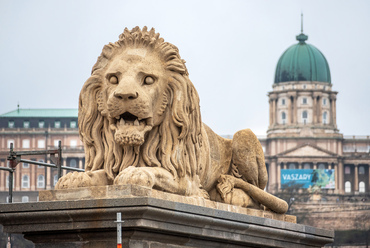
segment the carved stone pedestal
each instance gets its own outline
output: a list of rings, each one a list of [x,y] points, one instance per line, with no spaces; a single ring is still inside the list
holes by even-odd
[[[268,211],[250,210],[196,198],[178,196],[136,186],[109,186],[72,190],[44,191],[40,193],[40,199],[44,202],[30,203],[0,204],[0,223],[4,225],[4,231],[10,233],[23,233],[25,237],[35,243],[36,247],[66,247],[71,248],[94,247],[116,247],[117,234],[115,221],[117,212],[122,212],[122,219],[123,247],[143,248],[218,247],[227,248],[246,247],[321,247],[328,243],[333,242],[334,232],[307,226],[296,224],[294,216],[278,215]]]

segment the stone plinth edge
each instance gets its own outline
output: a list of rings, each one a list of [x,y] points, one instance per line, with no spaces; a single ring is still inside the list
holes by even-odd
[[[28,203],[0,204],[0,222],[4,227],[4,231],[8,233],[23,233],[25,237],[35,243],[36,248],[56,247],[61,248],[86,248],[115,247],[117,238],[116,223],[116,215],[119,211],[122,215],[123,247],[164,248],[199,247],[226,248],[257,247],[274,247],[297,248],[320,247],[333,242],[334,232],[326,230],[279,220],[229,211],[225,205],[226,210],[175,201],[146,195],[159,193],[149,189],[133,186],[119,186],[116,190],[141,191],[141,193],[131,193],[125,197],[72,200],[59,200]],[[62,192],[49,191],[43,193],[42,199],[45,200],[49,197],[54,197]],[[90,190],[104,191],[101,187]],[[72,193],[64,195],[72,198]],[[80,197],[84,198],[81,188]],[[106,187],[113,194],[110,187]],[[185,200],[193,201],[189,198]]]
[[[198,197],[188,197],[164,192],[136,185],[111,185],[107,186],[90,187],[74,189],[56,190],[47,190],[39,192],[39,201],[65,201],[78,200],[101,199],[122,199],[130,197],[149,197],[168,201],[188,204],[226,211],[260,217],[289,222],[296,223],[296,216],[275,213],[270,211],[265,211],[254,209],[245,208],[208,200]]]

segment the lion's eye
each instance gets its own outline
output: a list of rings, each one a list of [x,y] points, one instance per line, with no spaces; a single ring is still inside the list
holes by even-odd
[[[109,78],[109,82],[112,84],[117,84],[118,82],[118,78],[116,76],[112,76]]]
[[[149,85],[154,83],[154,81],[153,77],[149,76],[147,76],[146,78],[145,76],[144,82],[145,84],[149,84]]]

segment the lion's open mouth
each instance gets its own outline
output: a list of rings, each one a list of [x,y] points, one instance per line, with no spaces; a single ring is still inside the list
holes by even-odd
[[[141,126],[150,125],[152,124],[147,122],[150,121],[151,118],[149,118],[141,119],[134,115],[128,112],[126,112],[116,117],[117,122],[117,126],[123,126],[127,125],[128,126]]]
[[[152,129],[153,123],[151,117],[147,118],[140,118],[129,112],[124,113],[119,115],[111,119],[111,129],[115,131],[115,140],[122,145],[138,146],[144,143],[145,134]]]

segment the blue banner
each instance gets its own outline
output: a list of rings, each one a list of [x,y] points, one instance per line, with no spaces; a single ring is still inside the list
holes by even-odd
[[[317,186],[323,189],[335,189],[335,169],[314,169],[316,170],[310,169],[281,169],[281,188],[285,188],[289,185],[295,184],[296,185],[301,185],[301,188],[310,188],[314,186]]]

